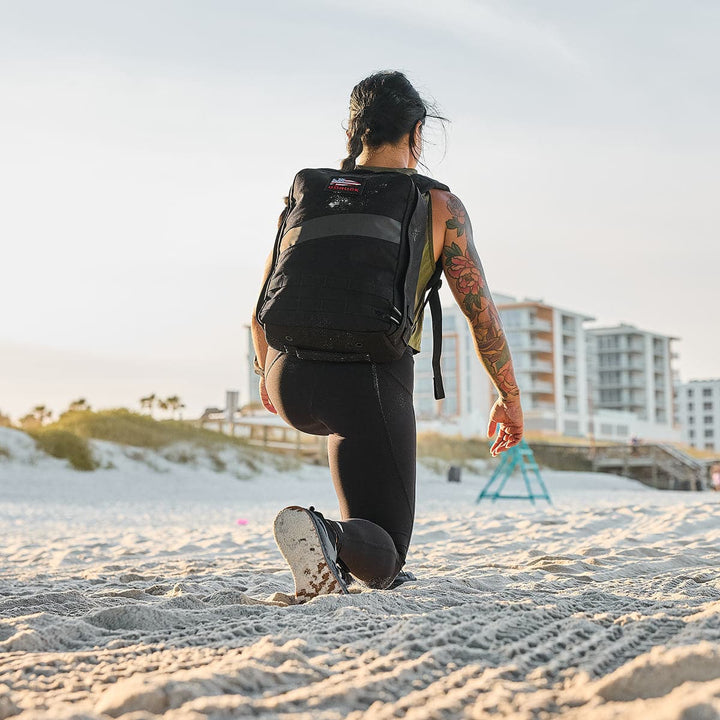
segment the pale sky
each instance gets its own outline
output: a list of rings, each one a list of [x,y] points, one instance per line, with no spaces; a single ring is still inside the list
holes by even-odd
[[[224,401],[224,390],[240,385],[242,337],[258,292],[262,264],[271,248],[281,201],[296,170],[309,166],[336,166],[344,154],[344,123],[351,86],[378,69],[402,69],[424,94],[435,99],[450,125],[430,132],[426,162],[432,175],[449,184],[467,206],[492,291],[537,299],[594,316],[603,325],[625,322],[678,338],[680,378],[720,377],[718,191],[720,187],[720,4],[712,0],[536,0],[365,1],[361,3],[152,0],[0,0],[0,302],[0,410],[16,417],[42,402],[59,412],[74,398],[85,396],[94,407],[135,406],[141,394],[180,394],[193,414]]]

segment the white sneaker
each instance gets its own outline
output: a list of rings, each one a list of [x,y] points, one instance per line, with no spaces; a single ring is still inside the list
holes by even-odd
[[[299,602],[304,602],[318,595],[338,593],[345,594],[349,592],[337,563],[337,551],[320,514],[311,509],[290,505],[279,512],[274,521],[274,537],[293,574],[295,583],[295,596]]]

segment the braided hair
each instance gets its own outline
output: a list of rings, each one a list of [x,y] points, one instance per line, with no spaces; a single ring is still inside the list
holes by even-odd
[[[419,150],[416,146],[414,129],[419,120],[423,125],[427,117],[446,120],[436,114],[434,108],[422,98],[403,73],[396,71],[380,71],[366,78],[356,85],[351,92],[347,147],[348,155],[341,163],[341,170],[347,172],[356,168],[356,161],[365,146],[376,148],[387,143],[395,145],[404,135],[409,134],[410,150],[415,158],[419,160]]]

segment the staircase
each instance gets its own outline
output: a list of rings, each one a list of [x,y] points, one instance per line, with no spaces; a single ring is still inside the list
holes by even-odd
[[[707,488],[707,467],[705,462],[699,461],[669,444],[641,444],[636,446],[624,445],[597,446],[590,453],[594,471],[609,472],[632,478],[657,489],[674,490],[703,490]]]

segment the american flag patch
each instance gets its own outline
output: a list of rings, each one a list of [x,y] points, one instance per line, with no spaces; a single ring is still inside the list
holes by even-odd
[[[362,190],[363,182],[343,177],[335,177],[330,180],[326,190],[332,191],[347,192],[345,193],[359,194]]]

